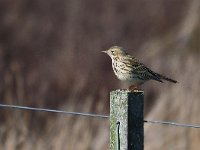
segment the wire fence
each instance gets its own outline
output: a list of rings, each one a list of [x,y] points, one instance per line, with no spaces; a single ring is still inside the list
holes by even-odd
[[[60,110],[49,109],[43,108],[39,108],[24,106],[9,105],[5,104],[0,104],[0,107],[7,108],[21,109],[23,110],[38,111],[48,112],[55,113],[60,113],[70,115],[74,115],[85,116],[90,117],[105,118],[109,118],[109,116],[97,114],[87,113],[75,112]]]
[[[67,111],[61,110],[57,110],[44,108],[40,108],[24,106],[11,105],[5,104],[0,104],[0,107],[3,108],[10,108],[23,110],[38,111],[44,112],[59,113],[69,115],[74,115],[79,116],[90,117],[106,119],[110,118],[110,116],[108,115],[96,114],[92,113],[76,112]],[[158,121],[144,120],[144,123],[157,124],[166,125],[182,127],[193,128],[200,128],[200,125],[196,125],[188,124],[179,123],[168,121]]]

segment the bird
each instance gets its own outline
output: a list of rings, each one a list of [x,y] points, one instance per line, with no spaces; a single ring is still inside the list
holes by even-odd
[[[138,91],[140,86],[147,81],[152,80],[154,80],[163,83],[164,81],[165,80],[173,83],[177,83],[177,81],[160,74],[153,71],[147,67],[137,59],[134,57],[128,54],[124,48],[119,46],[112,46],[112,47],[105,51],[101,51],[107,54],[111,58],[112,62],[112,68],[115,74],[119,80],[125,81],[132,84],[130,85],[128,89],[131,91]]]

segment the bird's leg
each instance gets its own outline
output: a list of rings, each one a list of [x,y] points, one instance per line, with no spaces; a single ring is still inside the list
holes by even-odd
[[[137,92],[141,89],[139,89],[139,85],[131,85],[128,89],[129,91],[133,92]]]

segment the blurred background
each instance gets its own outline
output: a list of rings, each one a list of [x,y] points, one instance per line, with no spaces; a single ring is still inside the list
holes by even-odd
[[[84,0],[48,0],[44,1],[38,0],[0,0],[0,103],[81,112],[90,112],[100,114],[109,115],[109,91],[129,87],[116,78],[112,70],[110,58],[99,51],[105,50],[112,46],[116,45],[124,47],[128,52],[136,57],[153,70],[179,81],[179,84],[161,83],[150,81],[142,86],[145,93],[145,120],[156,120],[175,121],[181,123],[200,124],[200,102],[199,98],[200,93],[200,0],[127,0],[123,1],[119,0],[112,1]],[[11,109],[0,108],[0,149],[5,150],[103,150],[109,149],[109,119],[91,118],[41,112],[24,111]],[[152,150],[197,150],[200,146],[200,130],[180,127],[145,124],[145,150]]]

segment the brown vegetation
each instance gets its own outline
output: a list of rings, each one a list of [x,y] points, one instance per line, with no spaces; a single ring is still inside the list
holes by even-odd
[[[150,82],[144,85],[145,95],[145,118],[151,120],[170,120],[185,123],[200,124],[199,116],[200,110],[199,92],[200,88],[199,52],[200,48],[200,0],[157,0],[111,1],[79,0],[41,1],[37,0],[33,1],[22,0],[18,1],[10,0],[0,0],[0,74],[1,78],[0,87],[0,103],[10,104],[84,112],[92,112],[100,114],[109,114],[109,91],[127,86],[116,79],[111,68],[110,59],[99,52],[115,45],[123,46],[133,55],[140,59],[152,69],[179,81],[177,85],[166,83],[162,84]],[[46,149],[59,150],[98,150],[109,149],[109,120],[38,112],[24,111],[0,108],[0,149],[11,150],[42,150]],[[152,150],[168,149],[195,150],[200,146],[200,130],[194,129],[170,127],[166,126],[145,124],[145,150]]]

